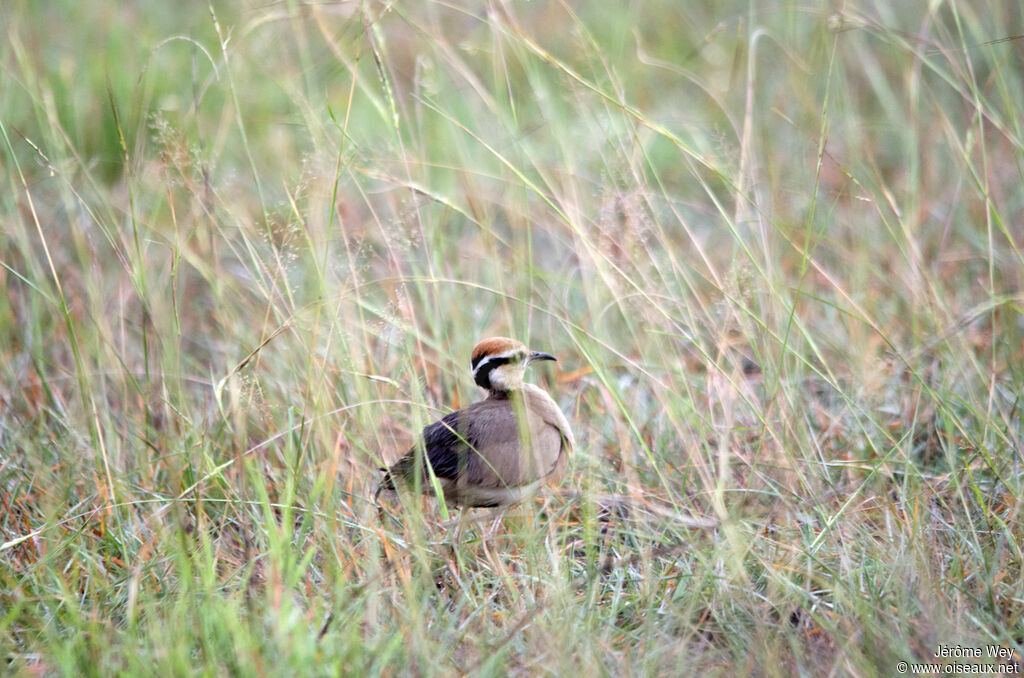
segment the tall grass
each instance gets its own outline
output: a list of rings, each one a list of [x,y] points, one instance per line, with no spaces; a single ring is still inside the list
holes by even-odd
[[[1024,232],[1022,10],[1017,2],[825,3],[377,3],[219,3],[189,9],[145,1],[122,9],[94,3],[4,3],[0,82],[0,376],[0,654],[3,672],[18,675],[453,675],[895,675],[898,661],[928,660],[937,647],[1000,646],[1019,664],[1024,638],[1020,512],[1024,343],[1021,279]],[[373,502],[376,468],[406,451],[423,424],[478,397],[466,367],[473,342],[492,333],[515,336],[561,359],[531,375],[557,398],[573,425],[579,444],[562,487],[510,512],[489,540],[487,511],[455,537],[454,517],[430,499]]]

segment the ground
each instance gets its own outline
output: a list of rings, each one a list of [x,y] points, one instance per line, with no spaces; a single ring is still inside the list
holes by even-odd
[[[1019,671],[1024,637],[1020,525],[1024,322],[1022,318],[1024,9],[1009,0],[889,3],[687,2],[295,3],[14,3],[0,6],[0,175],[0,560],[0,667],[11,675],[632,675],[877,676],[934,674],[952,663]],[[487,335],[511,335],[560,358],[529,376],[553,395],[573,426],[578,443],[565,481],[507,514],[489,539],[490,514],[482,511],[456,534],[457,513],[429,498],[373,500],[378,468],[402,455],[425,424],[481,396],[468,373],[471,346]]]

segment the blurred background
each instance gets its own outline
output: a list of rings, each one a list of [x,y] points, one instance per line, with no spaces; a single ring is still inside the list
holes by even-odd
[[[763,675],[890,675],[897,660],[927,655],[936,644],[997,644],[1015,655],[1024,640],[1020,578],[1022,323],[1024,9],[1016,2],[497,2],[80,3],[11,1],[0,7],[4,36],[0,56],[0,503],[0,652],[12,673],[267,672],[399,674],[719,671]],[[532,374],[567,412],[580,446],[561,490],[526,512],[546,519],[507,529],[497,557],[444,549],[433,503],[407,507],[409,535],[380,522],[372,498],[377,469],[406,451],[423,425],[480,397],[467,368],[473,343],[486,335],[511,335],[561,360]],[[634,510],[609,518],[593,497],[628,497]]]

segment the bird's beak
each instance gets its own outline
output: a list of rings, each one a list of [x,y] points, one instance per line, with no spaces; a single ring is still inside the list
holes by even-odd
[[[557,361],[556,357],[552,355],[547,353],[533,351],[528,359],[528,363],[536,361]]]

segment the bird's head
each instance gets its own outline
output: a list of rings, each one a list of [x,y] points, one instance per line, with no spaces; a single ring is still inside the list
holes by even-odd
[[[521,342],[503,337],[493,337],[479,341],[472,351],[471,366],[475,384],[490,391],[508,391],[522,388],[524,372],[529,363],[539,360],[557,360],[553,355],[529,350]]]

